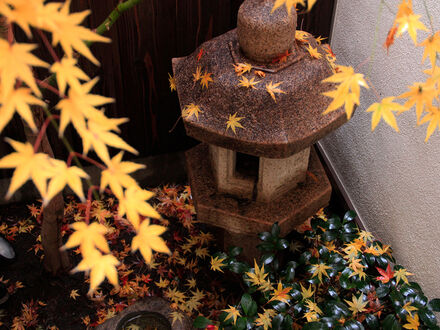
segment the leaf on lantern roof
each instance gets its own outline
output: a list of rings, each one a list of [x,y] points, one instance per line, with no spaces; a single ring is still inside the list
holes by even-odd
[[[14,113],[17,112],[34,132],[37,132],[37,128],[34,122],[33,115],[29,105],[45,106],[45,103],[31,94],[31,90],[27,88],[18,88],[16,89],[12,89],[10,93],[6,94],[0,94],[0,133],[3,129],[13,117]]]
[[[288,14],[291,15],[292,7],[295,11],[296,9],[296,5],[299,4],[303,6],[306,6],[304,0],[276,0],[272,9],[272,13],[273,12],[277,9],[283,5],[285,5],[287,10]],[[311,0],[314,2],[317,0]]]
[[[177,320],[178,321],[182,324],[183,324],[183,316],[185,316],[181,313],[177,311],[174,311],[170,313],[170,316],[172,320],[172,326],[174,326],[174,324]]]
[[[308,32],[300,30],[296,30],[295,33],[295,39],[300,42],[307,42],[307,39],[311,36]]]
[[[322,56],[321,52],[320,54],[317,48],[313,48],[309,43],[309,45],[306,49],[312,58],[319,59],[322,57]]]
[[[208,87],[209,82],[213,82],[213,79],[211,77],[212,73],[208,73],[206,69],[205,70],[205,71],[203,75],[202,75],[200,79],[200,83],[202,87],[207,89]]]
[[[6,199],[9,199],[15,192],[18,189],[29,179],[33,181],[38,190],[43,198],[47,193],[47,180],[50,176],[50,172],[52,165],[47,154],[43,153],[35,153],[33,147],[29,142],[23,143],[7,138],[5,139],[12,147],[15,151],[0,159],[0,168],[13,168],[15,169],[7,192]]]
[[[239,81],[238,87],[239,86],[241,86],[242,87],[256,89],[256,85],[262,81],[255,81],[255,78],[253,77],[250,79],[244,76],[243,75]]]
[[[132,243],[132,250],[135,251],[139,249],[146,262],[150,263],[152,259],[152,250],[162,253],[170,254],[170,251],[162,237],[159,236],[166,231],[166,227],[161,226],[157,225],[150,225],[149,219],[145,219],[141,224],[138,231],[137,235],[133,238]]]
[[[44,67],[48,67],[48,64],[42,61],[30,52],[38,46],[33,44],[17,43],[10,45],[8,41],[0,38],[0,78],[2,85],[1,93],[5,95],[9,94],[14,88],[17,79],[19,79],[26,83],[37,96],[41,96],[41,93],[35,82],[32,70],[32,66]]]
[[[193,81],[196,82],[201,79],[202,75],[202,70],[201,66],[197,66],[196,71],[193,75]]]
[[[226,123],[227,125],[226,130],[230,129],[229,128],[236,134],[236,128],[240,128],[244,129],[240,122],[244,117],[237,117],[237,113],[232,114],[234,115],[229,115],[229,118]]]
[[[79,80],[87,81],[91,79],[77,66],[77,59],[64,57],[61,61],[55,63],[51,66],[50,71],[56,74],[56,78],[58,86],[60,93],[64,95],[68,83],[71,88],[79,89],[81,88],[81,84]]]
[[[374,103],[365,111],[369,112],[373,112],[372,119],[372,130],[373,132],[382,117],[386,123],[392,127],[399,133],[399,130],[393,111],[401,112],[405,110],[405,107],[397,103],[392,102],[396,97],[388,97],[383,99],[380,103]]]
[[[176,87],[176,83],[175,78],[173,75],[172,77],[170,73],[168,73],[169,86],[171,91],[172,93],[172,91],[176,91],[177,90]]]
[[[252,65],[248,63],[239,63],[237,64],[233,64],[235,73],[238,75],[236,76],[240,76],[246,73],[250,73],[252,69]]]
[[[280,94],[286,94],[284,91],[277,87],[283,83],[284,82],[280,82],[273,84],[272,80],[269,84],[266,84],[266,91],[268,92],[275,102],[277,101],[276,98],[275,93]]]
[[[318,36],[316,39],[316,42],[320,45],[323,43],[321,42],[327,39],[327,37]]]
[[[260,77],[260,78],[264,78],[266,75],[263,71],[255,70],[254,73],[256,75]]]
[[[199,113],[203,113],[203,112],[198,105],[196,105],[193,103],[190,104],[186,106],[185,107],[182,112],[182,117],[186,119],[188,119],[192,117],[194,115],[198,121],[199,117]]]

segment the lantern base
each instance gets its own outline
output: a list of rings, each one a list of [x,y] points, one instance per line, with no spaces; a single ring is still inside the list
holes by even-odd
[[[253,200],[245,199],[228,194],[217,192],[216,183],[212,172],[208,145],[203,143],[186,152],[186,159],[187,169],[198,220],[211,225],[222,228],[229,232],[244,235],[254,235],[264,231],[270,231],[271,226],[277,221],[279,225],[283,236],[289,233],[309,217],[313,215],[321,208],[327,206],[331,195],[331,186],[324,169],[315,151],[311,149],[308,171],[305,182],[299,184],[293,189],[281,195],[276,199],[269,203]],[[236,245],[240,246],[241,242],[237,240]]]

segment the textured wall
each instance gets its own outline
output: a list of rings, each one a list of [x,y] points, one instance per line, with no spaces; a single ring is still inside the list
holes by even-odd
[[[438,131],[425,144],[426,125],[416,128],[415,111],[405,113],[397,118],[401,133],[397,133],[390,127],[382,122],[378,126],[375,131],[371,133],[371,114],[365,112],[368,106],[376,100],[374,93],[364,89],[361,100],[361,105],[351,121],[325,139],[320,143],[346,190],[350,199],[368,230],[385,243],[392,245],[398,262],[417,275],[414,279],[420,282],[429,297],[440,297],[440,253],[440,135]],[[349,64],[356,67],[373,54],[375,28],[378,21],[378,40],[373,62],[357,69],[365,74],[370,73],[370,78],[381,98],[403,93],[408,85],[423,79],[421,69],[422,49],[415,49],[408,35],[400,37],[391,48],[388,56],[382,46],[394,16],[387,7],[383,7],[380,15],[380,0],[338,0],[332,35],[332,46],[340,64]],[[440,2],[436,0],[427,0],[427,4],[434,20],[435,29],[440,29]],[[426,26],[430,26],[423,5],[423,1],[414,1],[414,11],[423,15],[422,19]],[[419,43],[426,37],[427,33],[420,33]],[[388,1],[395,11],[394,2]]]

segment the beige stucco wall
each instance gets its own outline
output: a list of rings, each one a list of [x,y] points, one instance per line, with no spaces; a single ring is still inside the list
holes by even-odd
[[[402,133],[397,133],[390,127],[382,122],[378,126],[375,131],[371,132],[371,114],[365,112],[368,106],[375,101],[374,93],[363,90],[360,107],[351,121],[320,142],[335,171],[366,228],[385,243],[392,245],[396,259],[411,272],[416,273],[415,280],[419,281],[428,297],[440,297],[440,135],[438,131],[425,144],[426,125],[416,128],[415,111],[402,114],[397,120]],[[355,67],[371,55],[376,23],[379,18],[376,54],[370,70],[370,78],[381,97],[403,94],[408,84],[423,79],[421,69],[422,49],[415,49],[408,35],[398,38],[387,56],[386,52],[382,46],[394,16],[384,5],[379,19],[380,0],[338,0],[332,37],[332,46],[340,64],[349,64]],[[440,2],[436,0],[426,0],[434,21],[435,28],[440,30]],[[424,24],[429,26],[422,1],[414,1],[414,11],[422,15]],[[370,66],[366,64],[358,70],[367,75]],[[393,8],[394,14],[396,1],[387,1]],[[427,35],[423,32],[419,37],[419,43]]]

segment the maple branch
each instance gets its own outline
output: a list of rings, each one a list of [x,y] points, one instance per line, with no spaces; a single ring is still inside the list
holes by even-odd
[[[59,115],[52,115],[51,113],[51,116],[48,116],[42,126],[40,130],[34,145],[34,153],[38,152],[38,150],[39,148],[45,133],[49,124],[52,120],[60,118],[59,117]]]
[[[90,163],[96,166],[102,170],[106,170],[107,168],[102,164],[94,160],[87,156],[74,151],[73,151],[69,153],[69,156],[67,162],[67,164],[68,168],[71,164],[71,162],[74,157],[78,157],[89,162]]]
[[[38,32],[41,38],[47,49],[51,55],[52,57],[55,62],[59,62],[60,61],[59,58],[56,53],[54,49],[48,40],[45,34],[39,29],[37,29]]]
[[[100,188],[97,186],[93,186],[93,185],[89,187],[88,191],[87,200],[87,204],[85,216],[85,221],[88,226],[90,222],[90,215],[91,205],[92,193],[95,189],[96,190]]]
[[[432,34],[436,33],[435,32],[434,28],[433,23],[432,17],[428,9],[426,2],[426,0],[423,0],[424,7],[430,24]]]
[[[8,41],[10,45],[12,45],[14,41],[14,36],[13,32],[12,23],[9,23],[8,26]]]
[[[56,89],[56,88],[45,81],[40,80],[35,78],[35,80],[39,86],[52,92],[57,95],[57,96],[61,98],[61,95],[58,89]]]

